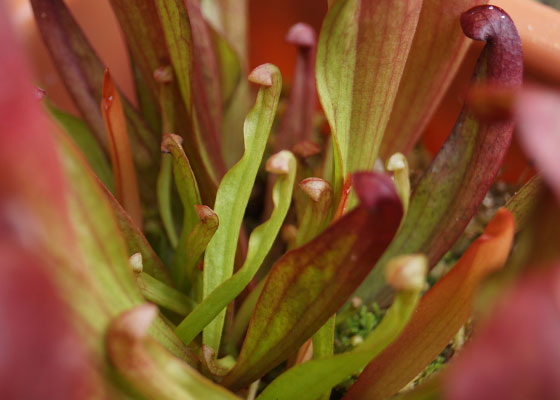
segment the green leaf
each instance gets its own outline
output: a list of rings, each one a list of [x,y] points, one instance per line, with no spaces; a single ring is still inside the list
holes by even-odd
[[[185,272],[185,278],[187,278],[193,287],[193,297],[199,301],[202,297],[202,272],[198,267],[202,257],[209,243],[219,226],[219,219],[217,215],[213,210],[206,206],[195,206],[200,221],[194,227],[186,239],[186,258],[184,266]],[[183,288],[186,286],[185,282],[179,282],[180,287]]]
[[[125,241],[129,254],[141,253],[143,261],[143,270],[150,275],[167,284],[172,286],[172,281],[166,268],[154,251],[143,234],[123,208],[110,192],[106,188],[102,186],[104,190],[110,205],[114,214],[122,236]]]
[[[222,78],[222,97],[225,102],[224,117],[222,137],[222,153],[227,167],[234,165],[241,157],[243,153],[243,126],[244,118],[250,109],[252,98],[247,81],[241,78],[248,74],[247,39],[248,0],[201,0],[201,8],[205,18],[213,28],[214,43],[220,71]],[[237,68],[239,68],[239,75],[236,86],[232,88]],[[235,53],[236,63],[231,60]],[[231,88],[236,90],[230,93]]]
[[[333,315],[313,336],[312,340],[313,350],[313,360],[321,359],[332,356],[334,353],[335,327],[336,323],[336,315]],[[318,399],[321,400],[329,400],[331,393],[331,387],[322,393]]]
[[[405,215],[407,214],[410,198],[410,183],[408,162],[405,156],[401,153],[395,153],[388,158],[385,166],[387,170],[393,172],[393,178],[398,193],[402,203]]]
[[[317,87],[320,100],[332,130],[334,158],[334,175],[332,179],[336,200],[340,197],[343,179],[347,173],[362,170],[372,170],[397,91],[414,34],[422,4],[422,0],[406,0],[396,2],[392,0],[338,0],[330,7],[319,36],[316,71]]]
[[[86,158],[89,164],[97,176],[110,191],[113,192],[113,177],[110,164],[99,144],[85,123],[80,119],[59,109],[46,98],[45,103],[46,107],[50,114],[54,119],[72,139],[79,148]]]
[[[179,90],[176,83],[173,83],[173,70],[171,66],[164,66],[157,70],[158,79],[161,84],[160,103],[162,115],[162,130],[163,134],[172,132],[177,133],[183,140],[185,153],[196,177],[202,199],[205,204],[214,204],[216,192],[218,186],[217,182],[208,168],[203,159],[203,150],[192,129],[192,122],[187,112],[185,112],[184,104]]]
[[[543,195],[545,188],[542,175],[538,174],[534,176],[517,191],[508,201],[505,206],[506,209],[511,212],[515,220],[515,229],[516,233],[522,231],[523,229],[531,219],[538,204]]]
[[[302,208],[301,217],[298,224],[298,228],[295,243],[295,247],[299,247],[314,238],[324,230],[330,222],[332,217],[333,196],[333,190],[331,185],[323,179],[311,177],[303,180],[299,185],[299,189],[306,195]]]
[[[222,0],[218,2],[213,0],[201,0],[201,6],[204,16],[215,29],[231,44],[239,58],[242,65],[248,64],[247,55],[247,32],[248,8],[248,0]]]
[[[255,228],[251,234],[249,240],[247,257],[242,267],[232,276],[207,295],[199,306],[183,320],[175,331],[184,343],[188,344],[232,301],[240,294],[251,281],[260,267],[273,244],[283,223],[290,206],[296,171],[296,159],[289,151],[283,151],[271,157],[267,165],[269,172],[280,174],[273,189],[274,209],[269,219],[264,223]]]
[[[212,174],[212,165],[204,163],[203,144],[193,130],[190,114],[191,110],[185,105],[179,89],[182,77],[175,78],[173,71],[169,71],[168,81],[159,81],[157,71],[167,67],[171,57],[168,48],[165,44],[164,30],[157,11],[157,7],[155,1],[131,0],[111,0],[112,6],[127,39],[132,57],[139,70],[143,82],[148,89],[150,100],[160,104],[161,112],[169,124],[163,126],[162,133],[177,133],[185,139],[185,151],[199,182],[203,198],[210,205],[214,200],[217,184]],[[188,70],[186,69],[180,72],[188,75]],[[159,126],[156,132],[160,132]],[[171,8],[172,3],[168,2]],[[137,84],[137,91],[140,89]]]
[[[258,400],[288,400],[296,398],[302,400],[315,400],[323,393],[362,369],[365,365],[395,339],[406,325],[417,305],[420,295],[420,290],[403,290],[398,292],[394,302],[389,309],[381,322],[366,340],[350,352],[337,355],[327,358],[309,361],[299,365],[287,371],[268,385],[258,398]]]
[[[179,238],[178,239],[173,212],[172,194],[173,158],[172,154],[162,153],[160,170],[157,182],[157,192],[158,206],[162,223],[173,248],[177,246]],[[169,82],[173,77],[172,67],[168,66],[159,68],[155,73],[158,82],[161,83],[160,100],[160,105],[162,117],[162,125],[161,129],[164,134],[168,132],[174,132],[177,125],[175,119],[177,106],[174,94],[174,88]]]
[[[309,243],[284,255],[273,267],[268,276],[265,286],[257,304],[236,366],[224,379],[223,384],[237,389],[246,386],[286,359],[293,353],[332,316],[367,275],[395,234],[402,216],[402,208],[391,179],[385,175],[373,173],[354,174],[355,187],[361,202],[359,206],[335,222],[326,230]]]
[[[163,152],[171,154],[173,161],[173,173],[177,189],[183,205],[183,224],[174,259],[171,268],[171,273],[175,282],[180,283],[184,281],[186,272],[185,265],[187,256],[186,251],[186,244],[187,238],[199,220],[195,206],[203,204],[201,198],[198,188],[197,182],[185,153],[181,145],[182,139],[180,136],[172,134],[166,134],[163,136],[161,148]]]
[[[242,76],[242,68],[237,54],[230,43],[225,39],[214,29],[210,29],[211,37],[215,51],[219,73],[221,85],[222,104],[226,107],[231,102],[241,80]]]
[[[136,273],[136,282],[141,292],[145,299],[166,309],[174,312],[182,316],[188,315],[197,305],[191,298],[171,287],[147,274],[145,272]]]
[[[238,397],[203,376],[197,371],[175,357],[156,342],[147,336],[148,329],[157,314],[157,309],[154,305],[145,304],[121,314],[111,323],[107,335],[106,347],[110,359],[120,374],[137,390],[148,399],[173,400],[181,399],[190,400],[208,399],[217,400],[239,400]]]
[[[160,128],[162,124],[159,104],[150,92],[150,90],[145,81],[138,66],[132,56],[130,55],[130,60],[136,96],[138,100],[138,108],[140,113],[143,117],[152,132],[159,132]]]
[[[336,317],[334,314],[313,336],[313,358],[318,359],[330,356],[332,356],[334,351],[334,345],[335,323]],[[325,396],[328,398],[330,396]]]
[[[250,322],[251,317],[266,281],[266,277],[256,285],[245,299],[237,311],[231,331],[228,337],[227,349],[229,354],[237,354],[237,346],[243,337]]]
[[[158,208],[161,220],[172,247],[176,247],[178,243],[178,238],[172,211],[171,192],[171,188],[173,165],[173,160],[171,154],[162,154],[160,170],[157,182],[157,190]]]
[[[77,251],[75,263],[81,267],[66,269],[73,272],[62,279],[73,284],[79,291],[69,300],[86,321],[91,331],[91,339],[98,347],[110,319],[119,313],[144,301],[135,283],[129,263],[129,253],[108,199],[83,158],[70,140],[60,134],[57,138],[60,157],[65,177],[69,183],[67,200],[69,218],[72,224]],[[184,360],[195,361],[191,353],[174,334],[172,330],[161,318],[157,318],[150,334],[176,356]],[[76,302],[76,297],[82,300]]]
[[[215,289],[232,275],[237,245],[244,214],[263,155],[276,112],[282,85],[280,72],[276,67],[270,64],[265,64],[256,68],[249,76],[249,81],[261,85],[254,107],[247,116],[244,130],[245,152],[241,160],[231,168],[223,178],[218,190],[214,210],[220,219],[220,225],[214,236],[207,247],[204,263],[203,296],[206,297]],[[204,344],[219,352],[220,342],[225,315],[222,311],[215,320],[204,329],[203,338]]]
[[[496,176],[509,146],[514,125],[512,119],[481,119],[466,105],[463,110],[451,134],[415,188],[411,198],[408,212],[397,235],[379,262],[379,266],[364,282],[356,294],[367,302],[376,299],[383,304],[391,294],[388,288],[383,289],[384,281],[381,271],[384,264],[393,257],[403,254],[422,253],[427,255],[430,267],[436,264],[449,249],[464,230],[471,218],[475,214]],[[500,8],[490,8],[491,19],[476,15],[461,19],[465,33],[476,40],[487,40],[486,46],[478,61],[472,84],[485,83],[497,89],[514,89],[520,87],[522,80],[522,59],[521,42],[512,20]]]

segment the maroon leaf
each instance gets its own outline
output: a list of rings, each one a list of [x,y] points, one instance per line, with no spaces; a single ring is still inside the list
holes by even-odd
[[[135,0],[111,0],[111,5],[122,29],[126,37],[129,48],[132,56],[141,73],[142,78],[149,89],[151,96],[156,100],[159,96],[160,88],[158,83],[154,77],[154,72],[164,63],[168,62],[169,56],[166,46],[161,45],[163,38],[163,30],[157,15],[157,10],[153,1]]]
[[[276,263],[270,272],[257,304],[236,366],[224,379],[223,384],[234,388],[244,387],[290,356],[337,311],[368,273],[393,237],[399,225],[402,214],[402,206],[389,176],[373,173],[356,173],[354,177],[354,186],[360,200],[360,205],[337,221],[321,234],[305,245],[289,252]]]
[[[293,146],[300,142],[311,138],[313,118],[316,106],[315,63],[316,49],[317,43],[316,34],[312,27],[303,23],[298,23],[290,28],[286,38],[289,43],[297,46],[297,56],[291,92],[287,107],[276,137],[275,147],[277,151],[290,149]]]
[[[192,100],[194,104],[197,120],[200,125],[201,134],[208,151],[213,166],[216,170],[220,179],[225,172],[225,166],[222,156],[221,142],[222,126],[222,100],[218,66],[210,31],[203,17],[198,0],[183,0],[188,14],[192,37],[192,48],[193,54],[192,69],[192,87],[193,93]]]
[[[435,265],[461,234],[476,211],[494,180],[509,146],[513,129],[513,121],[509,119],[480,120],[469,106],[465,106],[450,136],[416,187],[412,195],[408,212],[396,237],[378,264],[383,265],[391,258],[400,254],[423,253],[428,256],[430,266]],[[522,56],[521,43],[516,29],[512,21],[503,10],[493,6],[478,6],[464,13],[461,18],[461,24],[466,35],[476,40],[485,40],[487,43],[479,59],[473,80],[474,84],[482,82],[489,87],[502,88],[518,88],[522,81]],[[385,282],[382,274],[383,268],[376,268],[360,288],[358,295],[370,299],[380,293]]]
[[[46,45],[70,94],[86,122],[108,155],[108,143],[103,120],[99,106],[101,99],[102,86],[105,67],[72,16],[62,0],[32,0],[31,4],[39,30]],[[155,199],[153,188],[157,175],[157,170],[153,168],[159,157],[159,142],[135,109],[123,96],[123,108],[126,116],[135,163],[140,173],[145,179],[141,180],[141,192],[145,200],[151,201]]]

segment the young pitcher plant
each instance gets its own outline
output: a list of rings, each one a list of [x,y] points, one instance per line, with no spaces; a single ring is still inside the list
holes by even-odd
[[[5,328],[1,334],[0,387],[4,398],[281,399],[383,399],[392,397],[461,399],[550,398],[560,397],[560,350],[559,253],[551,238],[558,234],[560,186],[555,149],[560,142],[559,95],[546,89],[522,87],[523,59],[520,36],[506,11],[480,0],[331,0],[320,33],[305,23],[294,24],[285,37],[298,50],[293,78],[285,91],[280,70],[270,63],[248,70],[246,0],[109,0],[127,42],[136,93],[134,100],[125,97],[62,0],[30,0],[40,34],[80,115],[76,117],[57,107],[43,90],[35,88],[3,9],[0,27],[2,51],[0,109],[0,257],[0,309]],[[427,275],[458,242],[498,177],[517,122],[522,147],[541,171],[502,206],[441,279],[427,284]],[[467,102],[443,146],[426,168],[416,161],[417,142],[437,108],[473,41],[482,43]],[[343,351],[335,350],[337,327],[354,314],[358,304],[374,305],[382,311],[376,327]],[[419,384],[417,378],[474,317],[474,336],[448,366]]]

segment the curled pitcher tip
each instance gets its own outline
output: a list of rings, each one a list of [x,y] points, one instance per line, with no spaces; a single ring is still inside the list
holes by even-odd
[[[156,82],[161,83],[163,84],[172,82],[174,78],[173,75],[173,70],[171,66],[167,65],[168,66],[161,66],[155,69],[153,73],[153,77]]]
[[[304,140],[295,144],[291,149],[294,154],[299,158],[308,158],[320,154],[322,149],[320,145],[310,140]]]
[[[42,100],[46,95],[46,91],[43,89],[37,86],[35,86],[33,91],[34,97],[38,100]]]
[[[273,78],[274,74],[279,74],[279,70],[275,65],[268,63],[259,66],[252,70],[248,77],[248,80],[253,83],[268,87],[271,87],[273,84]]]
[[[169,145],[170,147],[171,142],[174,142],[179,145],[182,145],[183,141],[182,137],[178,135],[170,133],[167,133],[163,135],[163,136],[161,144],[161,152],[164,153],[168,153],[171,151]]]
[[[332,198],[333,190],[331,184],[327,181],[323,179],[314,177],[310,177],[303,180],[299,183],[299,187],[315,202],[319,202],[325,195],[329,195],[329,193]]]
[[[401,203],[392,180],[390,177],[384,174],[375,172],[357,172],[352,175],[353,186],[361,205],[373,211],[386,202],[394,202],[402,209]]]
[[[483,5],[472,8],[461,15],[461,26],[465,35],[472,39],[488,42],[484,51],[487,58],[487,65],[481,70],[482,66],[477,66],[480,74],[483,70],[486,77],[486,82],[491,85],[501,87],[518,87],[522,85],[523,69],[523,51],[520,36],[514,23],[507,13],[499,7]]]
[[[388,171],[396,171],[401,170],[407,168],[407,161],[405,156],[401,153],[395,153],[389,158],[387,162],[386,167]]]
[[[110,73],[109,68],[105,68],[102,89],[102,105],[105,110],[108,110],[112,106],[115,94],[115,87]]]
[[[147,303],[133,308],[122,313],[113,321],[109,331],[109,339],[113,335],[122,335],[133,340],[141,340],[147,337],[149,328],[156,317],[158,313],[158,307],[153,304]]]
[[[499,7],[490,5],[479,5],[468,10],[461,14],[460,21],[464,34],[470,38],[476,40],[487,40],[498,36],[509,35],[513,33],[518,36],[516,28],[511,18],[504,10]]]
[[[215,221],[215,222],[217,226],[218,221],[218,217],[216,213],[209,207],[205,205],[195,205],[195,209],[199,219],[203,222],[210,222]]]
[[[414,254],[410,255],[406,255],[393,258],[387,264],[385,272],[387,283],[397,290],[409,290],[420,291],[425,287],[428,265],[428,261],[425,255],[419,254]]]
[[[289,173],[293,163],[291,162],[295,159],[291,151],[283,150],[271,156],[268,160],[266,164],[266,171],[273,174],[284,175]]]
[[[138,252],[129,257],[129,264],[131,268],[134,273],[141,273],[143,270],[143,262],[142,253]]]
[[[303,23],[297,23],[290,28],[286,36],[286,41],[291,44],[302,47],[312,47],[316,45],[316,34],[313,28],[309,24]]]

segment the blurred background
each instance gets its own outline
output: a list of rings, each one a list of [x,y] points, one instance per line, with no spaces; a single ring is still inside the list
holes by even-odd
[[[249,45],[249,68],[271,61],[279,67],[289,88],[296,52],[295,48],[285,42],[284,37],[289,28],[297,22],[307,22],[319,32],[322,20],[327,10],[327,0],[290,0],[276,1],[248,0],[249,12],[248,41]],[[505,9],[515,21],[523,41],[525,57],[526,82],[560,86],[560,12],[531,0],[496,0],[490,2]],[[110,69],[114,78],[127,96],[135,103],[134,92],[126,48],[108,0],[65,0],[102,59]],[[5,0],[11,12],[21,41],[25,47],[32,66],[37,85],[46,90],[51,100],[60,107],[70,112],[77,113],[37,32],[28,0]],[[429,154],[435,154],[443,143],[453,126],[462,106],[480,46],[473,46],[438,110],[424,132],[422,142]],[[525,159],[515,141],[504,163],[500,178],[516,185],[527,180],[533,173],[532,167]],[[560,7],[560,0],[541,0],[540,2],[556,8]]]

